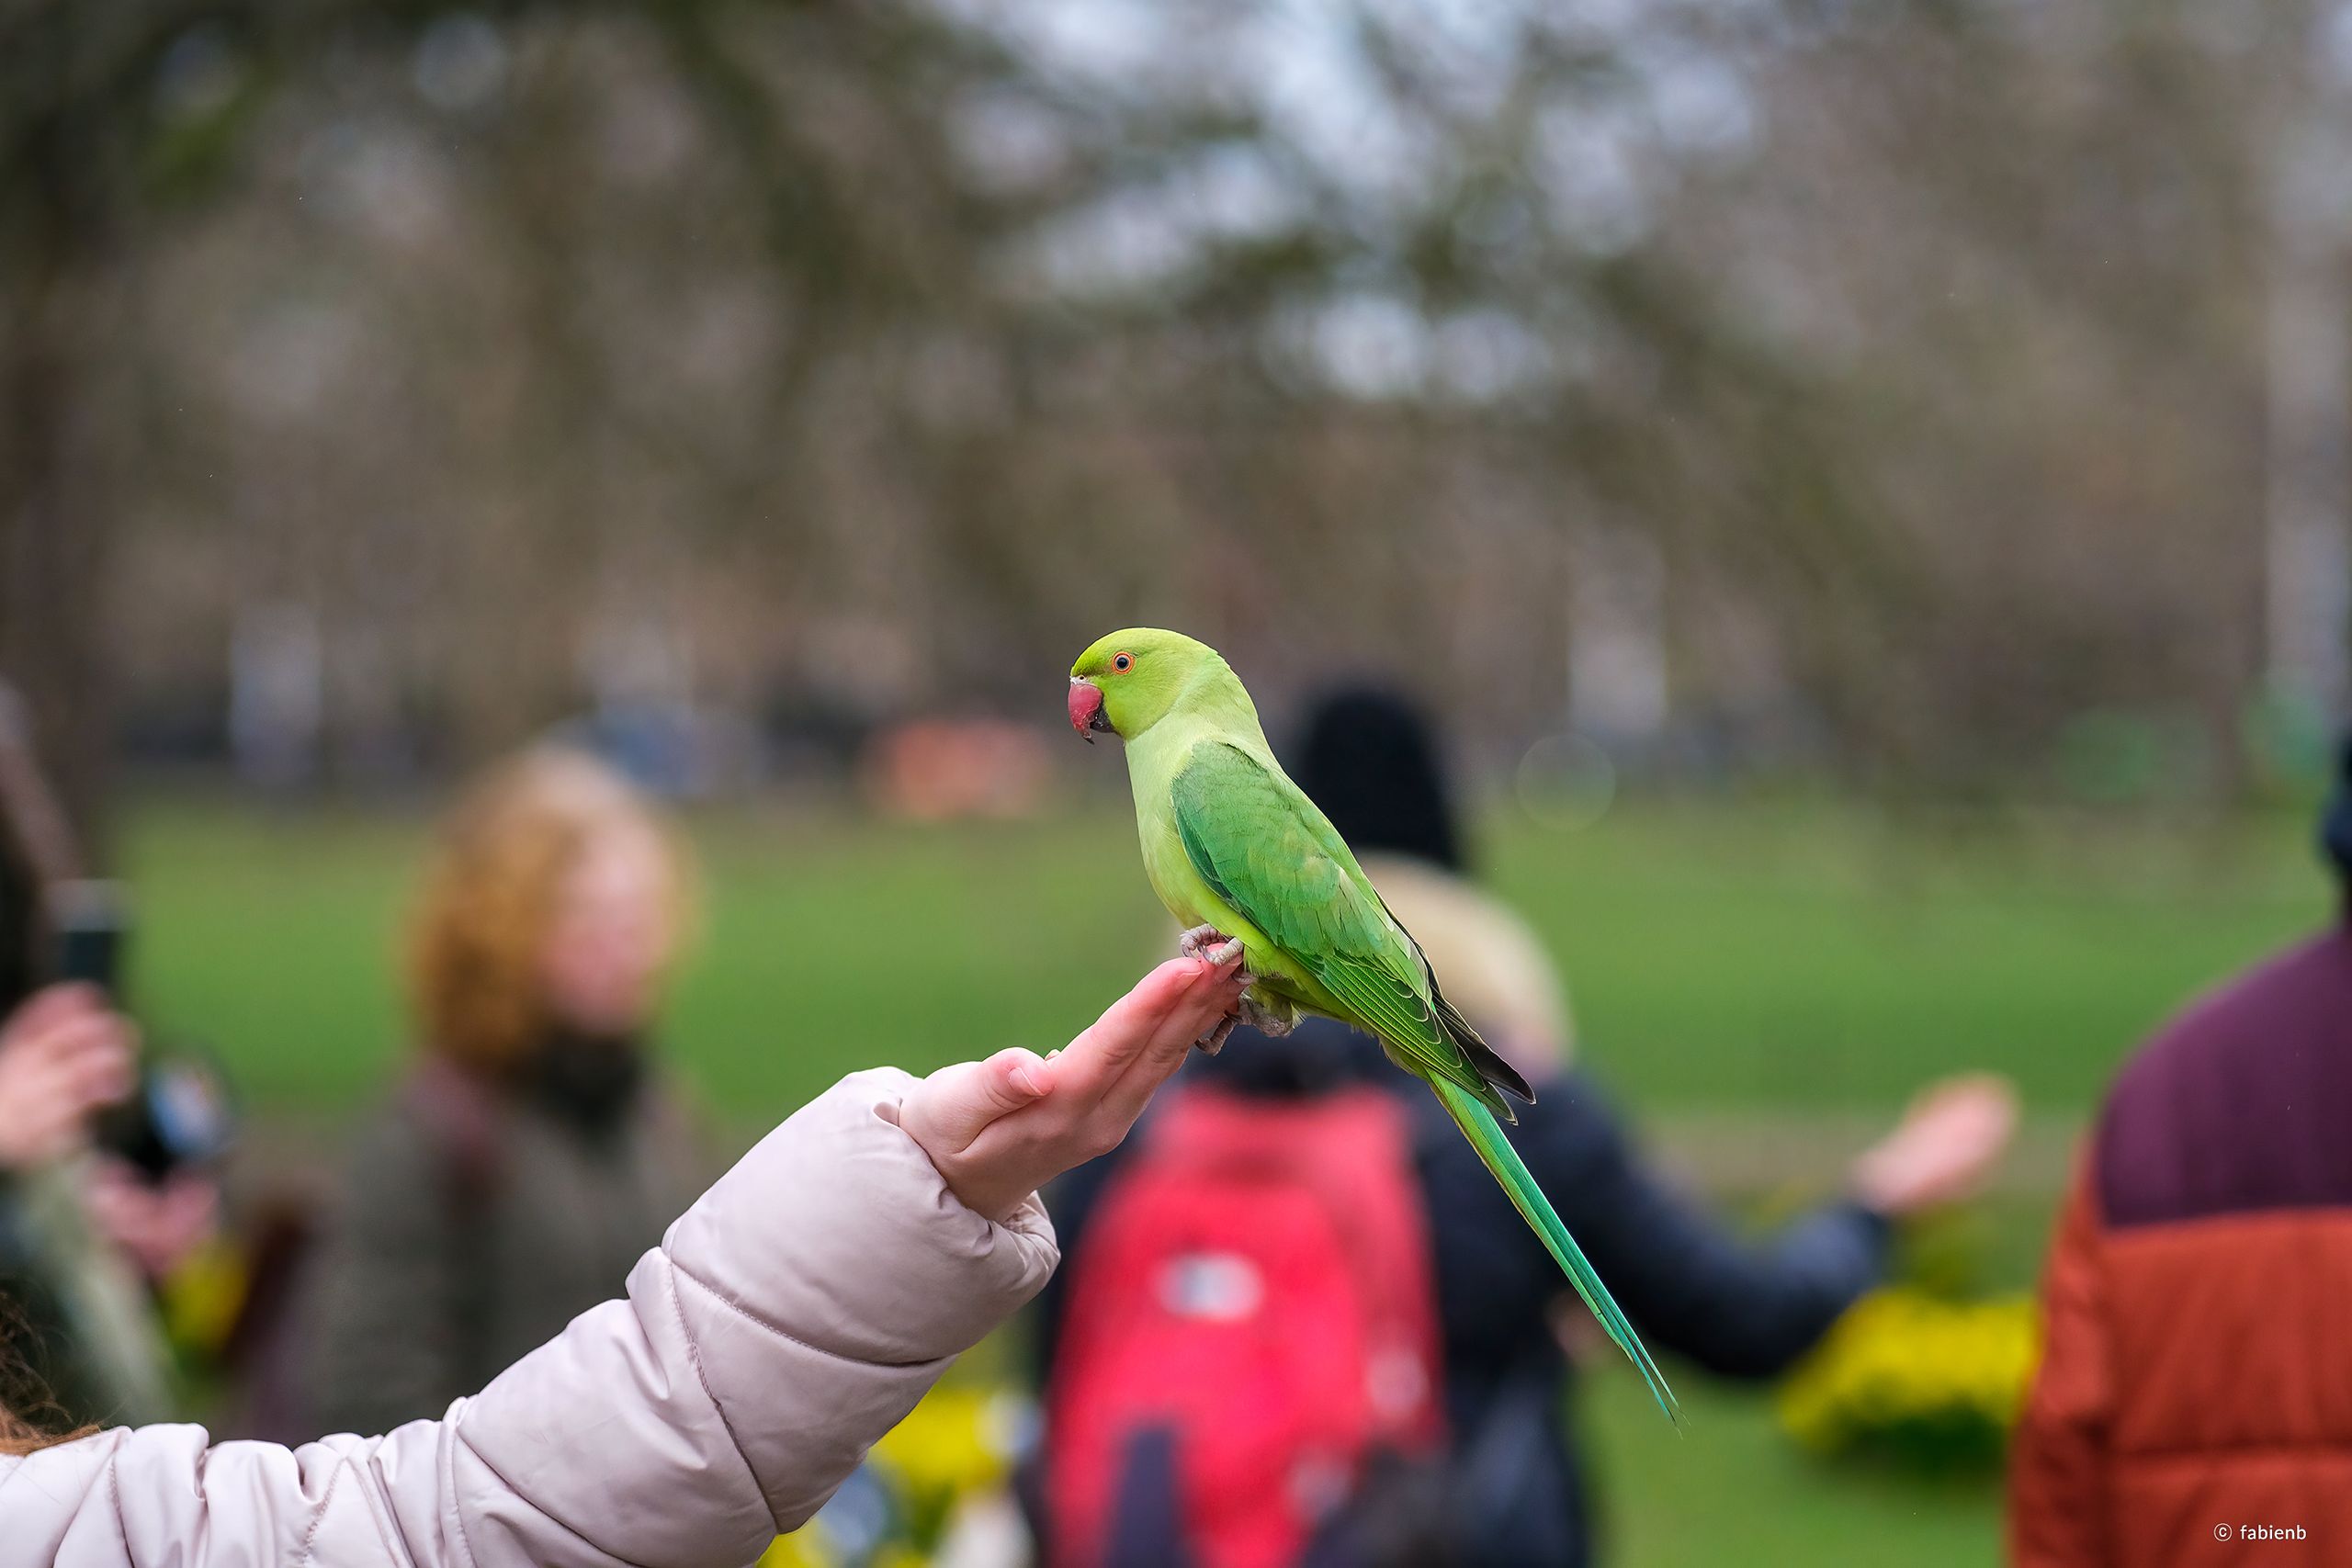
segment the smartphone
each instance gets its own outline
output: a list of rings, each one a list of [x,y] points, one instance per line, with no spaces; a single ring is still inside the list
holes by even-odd
[[[86,983],[97,987],[110,998],[119,999],[121,962],[129,929],[128,901],[121,885],[113,881],[80,880],[58,884],[50,894],[51,924],[55,936],[54,976],[57,980]]]
[[[92,1127],[96,1145],[119,1156],[151,1182],[161,1182],[178,1168],[217,1161],[232,1138],[236,1121],[223,1075],[207,1055],[185,1046],[173,1051],[143,1055],[134,1089],[122,1102],[100,1111]],[[118,1006],[121,999],[122,960],[130,928],[129,903],[123,886],[113,881],[87,880],[62,883],[51,891],[49,909],[55,938],[54,979],[96,985]]]

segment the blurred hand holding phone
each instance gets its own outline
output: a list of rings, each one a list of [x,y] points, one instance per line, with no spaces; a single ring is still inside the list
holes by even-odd
[[[233,1141],[236,1121],[225,1077],[209,1054],[184,1043],[142,1051],[131,1092],[96,1115],[91,1133],[99,1150],[113,1155],[150,1185],[163,1185],[176,1173],[217,1164]],[[58,981],[93,986],[119,1010],[123,1002],[122,972],[130,929],[129,904],[120,883],[78,879],[55,885],[50,895],[51,922],[56,943],[54,972]]]
[[[0,1019],[0,1172],[29,1170],[72,1156],[90,1145],[95,1113],[122,1100],[134,1087],[136,1059],[127,1022],[110,1011],[96,992],[81,986],[50,985],[37,990]]]

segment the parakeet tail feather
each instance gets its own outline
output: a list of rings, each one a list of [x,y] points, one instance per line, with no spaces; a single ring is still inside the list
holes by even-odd
[[[1679,1428],[1682,1422],[1674,1394],[1630,1325],[1485,1105],[1458,1086],[1434,1079],[1431,1086],[1453,1118],[1527,1223],[1541,1237],[1576,1291],[1613,1341],[1637,1367],[1662,1412]]]

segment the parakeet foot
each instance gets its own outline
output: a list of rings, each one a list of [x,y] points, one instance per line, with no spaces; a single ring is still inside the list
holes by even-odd
[[[1179,939],[1179,954],[1184,958],[1204,957],[1221,966],[1238,959],[1243,950],[1239,939],[1227,939],[1213,926],[1204,924],[1184,931]]]
[[[1286,1006],[1277,1010],[1259,1001],[1255,996],[1246,992],[1239,999],[1238,1020],[1271,1038],[1281,1038],[1291,1032],[1296,1020],[1295,1012]],[[1236,1021],[1228,1018],[1228,1023]]]
[[[1179,953],[1184,958],[1204,958],[1220,967],[1239,963],[1245,949],[1239,938],[1227,938],[1213,926],[1204,924],[1182,932],[1179,940]],[[1194,1043],[1197,1048],[1212,1055],[1219,1052],[1236,1026],[1248,1018],[1250,1004],[1245,995],[1240,1013],[1226,1016]],[[1236,967],[1227,978],[1240,982],[1245,987],[1254,981],[1246,970]]]

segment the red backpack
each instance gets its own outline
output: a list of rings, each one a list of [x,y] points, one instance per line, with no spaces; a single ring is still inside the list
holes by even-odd
[[[1052,1568],[1102,1568],[1146,1562],[1200,1568],[1287,1568],[1303,1561],[1349,1514],[1372,1463],[1436,1456],[1443,1438],[1435,1303],[1426,1219],[1403,1109],[1378,1089],[1363,1087],[1300,1100],[1253,1100],[1204,1088],[1177,1092],[1142,1133],[1142,1146],[1106,1190],[1076,1267],[1046,1407],[1046,1516]]]

